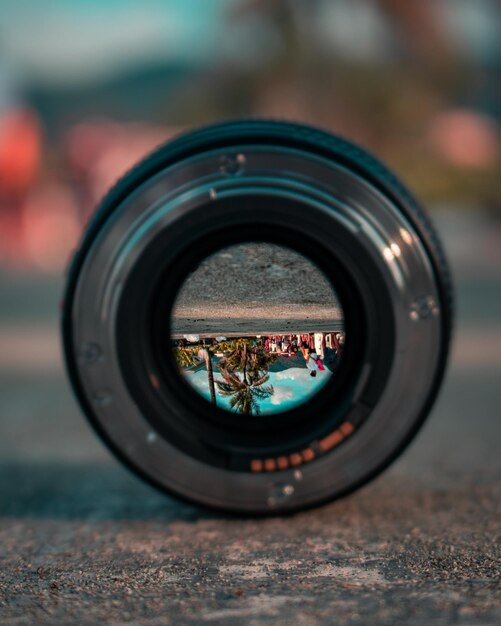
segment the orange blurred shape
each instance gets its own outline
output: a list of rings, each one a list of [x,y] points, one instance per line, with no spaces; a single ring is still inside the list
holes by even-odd
[[[494,120],[477,112],[466,110],[451,110],[436,117],[433,121],[429,130],[428,139],[434,150],[444,159],[455,166],[469,168],[484,168],[494,165],[501,153],[500,131]]]
[[[29,195],[23,208],[23,224],[24,246],[28,262],[38,269],[47,272],[58,272],[66,265],[71,251],[75,248],[81,231],[81,227],[76,200],[74,195],[70,188],[59,182],[50,182],[39,186]]]
[[[35,113],[26,109],[15,109],[0,116],[0,191],[7,194],[18,194],[27,190],[37,175],[40,163],[42,138],[41,126]]]

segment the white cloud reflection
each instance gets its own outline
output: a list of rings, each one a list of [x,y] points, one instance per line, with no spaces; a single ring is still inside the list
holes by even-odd
[[[275,392],[270,398],[260,401],[261,413],[265,415],[281,411],[289,410],[302,403],[315,394],[327,381],[332,375],[328,370],[318,371],[316,377],[312,377],[309,370],[305,368],[291,368],[280,372],[270,372],[269,384],[273,385]],[[206,369],[202,369],[195,372],[185,374],[188,381],[204,398],[210,401],[210,393]],[[217,393],[217,404],[221,407],[230,410],[230,399],[223,397]],[[215,373],[215,381],[223,379]]]

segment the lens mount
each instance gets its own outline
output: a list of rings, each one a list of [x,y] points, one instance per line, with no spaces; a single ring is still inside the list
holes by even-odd
[[[77,396],[94,427],[121,459],[158,487],[195,502],[226,510],[256,514],[291,511],[339,497],[375,476],[403,450],[426,417],[438,389],[446,363],[452,316],[449,278],[443,254],[428,219],[401,186],[377,161],[348,142],[308,127],[275,122],[232,122],[197,131],[166,145],[123,179],[107,198],[88,229],[70,269],[63,316],[65,358]],[[339,293],[346,321],[346,357],[335,383],[327,385],[306,404],[272,418],[236,426],[230,415],[207,404],[183,382],[172,359],[164,358],[157,347],[170,336],[169,313],[186,276],[207,256],[229,244],[258,240],[290,247],[317,264]]]

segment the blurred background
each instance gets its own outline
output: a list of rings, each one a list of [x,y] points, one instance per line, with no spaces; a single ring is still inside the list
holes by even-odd
[[[463,372],[501,366],[501,0],[216,0],[50,0],[1,0],[0,23],[0,432],[0,457],[22,463],[28,458],[108,459],[107,454],[94,439],[73,401],[62,370],[58,334],[58,312],[65,267],[90,214],[111,185],[140,158],[178,132],[200,124],[242,116],[269,116],[310,122],[351,138],[376,153],[407,182],[433,215],[446,244],[458,284],[459,326],[453,364]],[[494,383],[481,394],[493,415],[501,409]],[[488,434],[479,429],[464,436],[479,442],[478,458],[486,459],[482,441]],[[452,424],[443,421],[445,435]],[[473,379],[469,374],[463,394]]]
[[[108,188],[133,164],[160,143],[181,130],[225,118],[254,115],[304,120],[332,130],[367,146],[394,168],[432,210],[436,208],[487,213],[494,218],[501,214],[501,2],[497,0],[424,0],[405,2],[395,0],[145,0],[138,2],[125,0],[1,0],[0,21],[0,270],[56,274],[61,272],[87,218]]]

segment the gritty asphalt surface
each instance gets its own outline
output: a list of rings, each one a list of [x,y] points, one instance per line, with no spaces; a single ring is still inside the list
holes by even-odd
[[[501,229],[446,221],[444,225],[459,282],[459,324],[451,367],[439,400],[423,430],[403,456],[375,481],[344,500],[290,517],[261,520],[234,518],[202,510],[164,496],[137,479],[112,458],[87,425],[71,395],[59,361],[54,306],[58,299],[59,282],[0,276],[0,624],[129,624],[317,625],[458,624],[483,626],[501,624],[500,530],[501,508],[501,419],[501,333],[499,317],[501,310]]]
[[[172,327],[175,339],[183,334],[220,335],[327,332],[342,328],[343,318],[342,308],[336,295],[327,280],[318,268],[297,252],[274,244],[252,243],[231,246],[206,259],[185,283],[176,301],[173,313]]]

